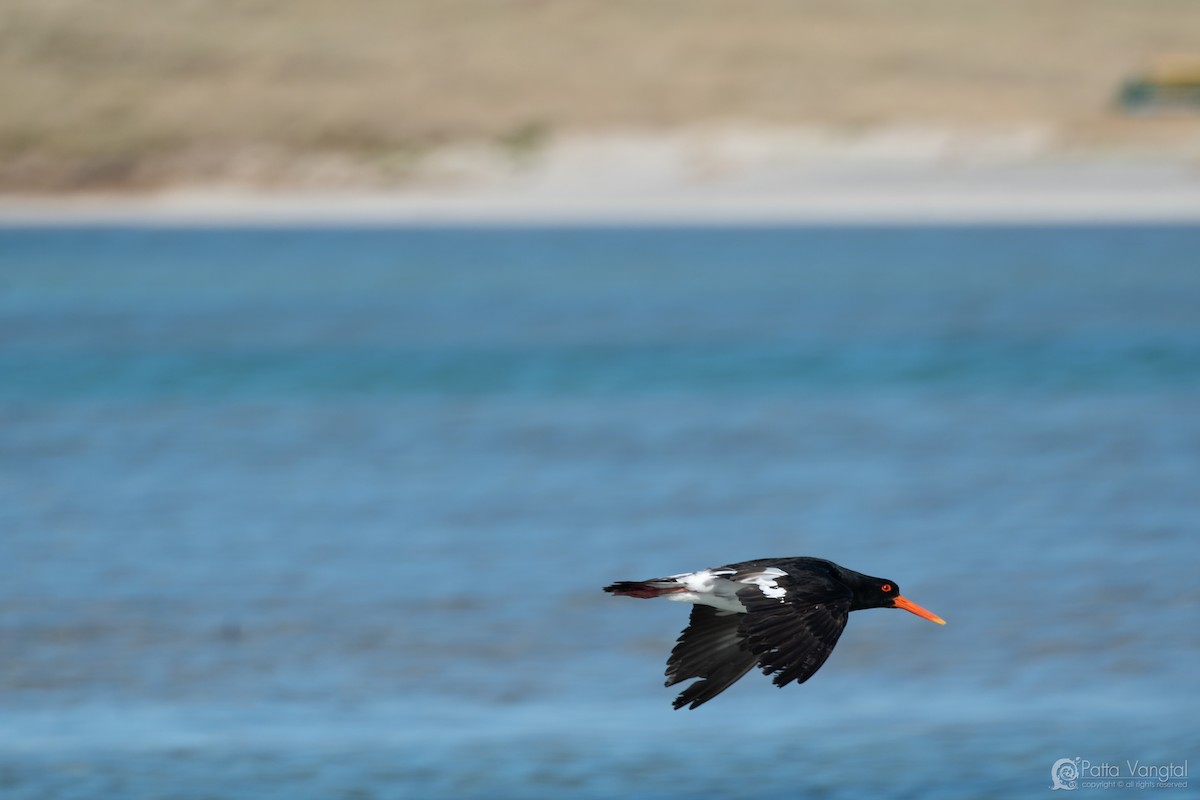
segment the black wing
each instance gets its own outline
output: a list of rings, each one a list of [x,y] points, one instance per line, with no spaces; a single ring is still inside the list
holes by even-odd
[[[748,649],[739,629],[745,615],[720,611],[710,606],[693,605],[689,624],[679,638],[668,661],[666,687],[693,678],[703,678],[685,689],[672,704],[676,710],[688,704],[693,709],[719,694],[748,672],[758,661],[759,657]]]
[[[851,590],[819,566],[797,572],[793,570],[774,579],[775,585],[784,592],[781,597],[771,597],[758,586],[750,586],[738,592],[739,599],[747,608],[747,613],[739,616],[739,632],[765,674],[774,675],[773,683],[781,687],[792,681],[803,683],[823,665],[835,646],[846,624],[852,599]]]

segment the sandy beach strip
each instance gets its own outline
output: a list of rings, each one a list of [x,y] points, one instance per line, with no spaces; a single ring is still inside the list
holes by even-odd
[[[1043,155],[981,159],[886,155],[878,158],[861,152],[790,160],[764,156],[723,159],[670,147],[655,152],[643,146],[624,151],[609,144],[557,153],[532,164],[503,163],[483,155],[436,163],[419,179],[392,189],[343,187],[270,191],[240,185],[183,186],[155,192],[40,196],[0,195],[0,225],[8,227],[70,225],[250,226],[387,225],[803,225],[844,224],[1200,224],[1200,167],[1184,158],[1075,158]]]

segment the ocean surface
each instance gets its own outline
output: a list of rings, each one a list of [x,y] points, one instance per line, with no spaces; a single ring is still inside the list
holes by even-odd
[[[720,228],[0,228],[0,798],[128,798],[430,798],[508,800],[635,798],[982,798],[1050,796],[1055,762],[1073,758],[1084,795],[1117,796],[1085,781],[1098,769],[1175,765],[1173,783],[1134,788],[1164,799],[1200,794],[1200,227],[758,227]],[[697,711],[674,711],[661,673],[687,607],[604,595],[601,586],[758,557],[816,555],[898,582],[905,595],[948,620],[944,627],[889,610],[856,611],[829,662],[808,684],[777,689],[757,671]]]

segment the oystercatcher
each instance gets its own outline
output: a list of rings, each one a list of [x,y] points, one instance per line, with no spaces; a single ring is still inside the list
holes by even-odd
[[[846,625],[849,612],[869,608],[900,608],[936,623],[946,624],[941,618],[901,596],[896,582],[859,573],[826,560],[808,557],[754,560],[651,580],[617,582],[603,589],[615,595],[643,598],[659,597],[693,604],[689,622],[668,659],[666,687],[694,678],[701,678],[686,688],[673,703],[675,710],[687,705],[693,710],[722,692],[757,665],[778,686],[807,681],[826,661]]]

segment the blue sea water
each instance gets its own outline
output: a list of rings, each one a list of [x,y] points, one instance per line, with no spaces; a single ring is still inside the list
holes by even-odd
[[[757,227],[721,228],[0,228],[0,796],[7,798],[688,798],[697,797],[942,798],[1046,796],[1056,760],[1200,766],[1200,227]],[[759,557],[814,554],[899,583],[906,595],[948,620],[944,628],[892,610],[855,612],[833,656],[810,682],[780,690],[756,672],[699,710],[673,712],[661,672],[687,608],[603,595],[601,585]],[[1197,776],[1156,796],[1193,796]]]

